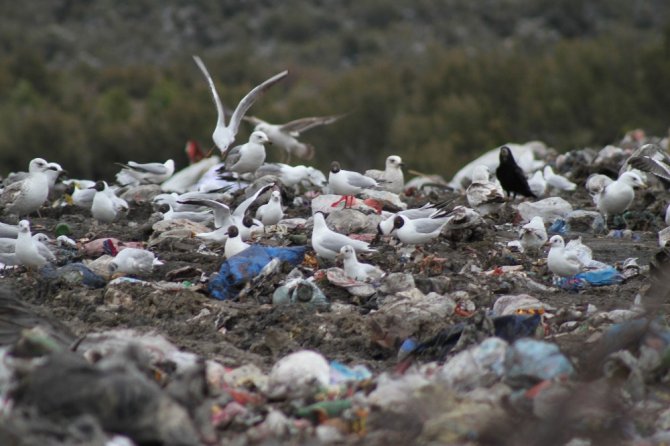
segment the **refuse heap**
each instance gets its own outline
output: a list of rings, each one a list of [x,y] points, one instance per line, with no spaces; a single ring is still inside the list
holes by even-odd
[[[158,221],[149,194],[136,194],[126,221],[93,228],[89,217],[68,206],[51,207],[30,223],[50,234],[64,233],[78,242],[63,266],[26,274],[21,268],[3,270],[0,285],[0,391],[1,395],[0,444],[198,445],[203,444],[541,444],[545,445],[666,444],[670,441],[668,291],[668,251],[657,243],[668,195],[663,183],[652,179],[625,216],[625,225],[599,218],[583,185],[589,174],[616,171],[620,159],[590,148],[547,158],[580,187],[575,192],[551,194],[552,202],[540,209],[520,200],[506,204],[500,213],[446,228],[441,236],[418,251],[375,235],[380,216],[362,204],[351,209],[323,207],[330,228],[371,241],[376,251],[365,258],[387,273],[378,281],[358,282],[345,276],[338,262],[318,260],[310,248],[311,212],[327,201],[286,190],[289,219],[263,233],[253,248],[222,262],[220,249],[192,236],[203,229],[186,220]],[[543,215],[551,233],[570,239],[580,237],[599,260],[613,267],[614,275],[555,281],[547,270],[545,253],[531,254],[514,250],[518,227],[535,215]],[[134,244],[148,246],[165,263],[143,277],[106,277],[107,248]],[[432,182],[407,188],[403,200],[410,207],[452,199],[452,205],[467,205],[462,192]],[[243,200],[242,190],[232,199]]]

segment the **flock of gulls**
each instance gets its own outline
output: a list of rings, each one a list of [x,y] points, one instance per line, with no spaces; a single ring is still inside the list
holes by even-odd
[[[49,201],[59,200],[65,204],[89,210],[97,225],[116,222],[129,211],[129,203],[119,196],[121,191],[148,184],[160,185],[163,193],[152,198],[166,220],[184,219],[211,225],[214,230],[193,234],[205,243],[222,243],[225,257],[230,258],[249,248],[257,234],[284,221],[287,204],[282,202],[282,188],[312,190],[311,196],[328,193],[337,196],[330,206],[333,210],[356,207],[360,196],[384,196],[372,206],[383,216],[377,228],[380,236],[391,236],[404,245],[419,247],[437,240],[449,224],[469,218],[482,218],[499,213],[511,200],[537,200],[551,192],[573,192],[584,186],[593,199],[593,206],[607,219],[625,212],[634,201],[636,189],[645,187],[648,174],[670,182],[670,158],[659,144],[644,144],[625,160],[617,178],[593,174],[583,186],[555,173],[551,165],[528,157],[529,151],[510,144],[484,155],[464,168],[454,178],[450,187],[461,192],[469,206],[452,206],[452,202],[427,203],[418,208],[381,210],[388,203],[404,203],[399,198],[406,190],[402,158],[396,154],[388,156],[383,170],[368,170],[363,173],[345,169],[339,161],[332,161],[328,176],[311,166],[266,162],[266,146],[271,144],[283,150],[288,162],[292,158],[311,159],[315,148],[298,140],[301,133],[312,128],[337,122],[343,115],[301,118],[283,125],[272,124],[255,117],[246,116],[249,109],[267,90],[287,76],[287,71],[276,74],[252,89],[230,114],[224,109],[214,81],[202,60],[194,55],[194,60],[207,81],[216,107],[217,118],[212,137],[219,154],[207,157],[191,157],[192,164],[177,172],[174,161],[148,163],[128,162],[121,165],[114,185],[101,180],[63,179],[65,172],[59,164],[36,158],[30,161],[27,172],[13,173],[4,180],[0,200],[3,217],[19,218],[18,225],[0,223],[0,261],[5,267],[19,265],[33,271],[56,261],[53,249],[56,245],[76,246],[76,242],[63,236],[53,240],[43,234],[31,234],[30,219]],[[330,261],[342,258],[345,274],[354,281],[375,281],[385,273],[377,266],[359,261],[358,257],[375,251],[368,241],[330,229],[323,211],[317,211],[312,214],[311,246],[319,258]],[[547,267],[556,276],[568,277],[593,267],[587,248],[576,239],[566,244],[560,234],[549,237],[542,217],[536,216],[519,227],[519,244],[524,252],[540,256],[548,246]],[[110,266],[110,274],[145,274],[160,262],[150,250],[127,248],[119,250]],[[236,207],[231,209],[231,193],[239,189],[249,189],[265,177],[270,179]],[[243,121],[254,126],[247,142],[233,147]]]

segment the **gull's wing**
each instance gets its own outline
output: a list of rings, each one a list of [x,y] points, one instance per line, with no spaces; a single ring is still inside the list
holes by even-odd
[[[244,217],[245,214],[250,205],[262,194],[274,186],[274,183],[272,183],[262,187],[253,195],[245,200],[233,211],[232,215],[239,217]]]
[[[162,163],[147,163],[141,164],[133,161],[129,161],[127,165],[120,163],[119,164],[131,169],[139,172],[152,174],[159,175],[164,175],[168,173],[167,167]]]
[[[281,174],[282,168],[281,164],[271,163],[264,163],[260,168],[256,170],[256,177],[261,177],[267,175],[273,175],[277,176]]]
[[[367,188],[372,188],[378,185],[378,182],[371,178],[363,175],[357,172],[349,171],[345,171],[346,175],[345,180],[351,185],[356,187]]]
[[[314,117],[307,117],[295,120],[281,125],[280,130],[284,132],[292,134],[293,136],[297,136],[301,133],[306,131],[314,127],[334,123],[345,115],[337,115]]]
[[[628,160],[628,164],[634,168],[642,171],[650,173],[656,176],[664,179],[670,181],[670,170],[669,166],[662,162],[646,156],[639,157],[633,157]]]
[[[217,109],[217,126],[225,126],[225,115],[223,106],[219,96],[212,78],[207,69],[205,65],[198,55],[193,55],[194,60],[204,75],[209,85],[213,99]]]
[[[417,232],[426,234],[431,233],[437,231],[441,227],[447,223],[444,219],[422,218],[421,219],[411,220],[412,223]]]
[[[254,116],[243,116],[242,119],[248,122],[249,122],[255,126],[259,125],[260,124],[268,124],[268,122]]]
[[[226,152],[222,157],[221,162],[225,162],[225,170],[228,171],[230,166],[234,165],[241,157],[240,152],[242,145],[238,145],[226,151]]]
[[[268,79],[251,90],[238,104],[230,119],[229,127],[234,134],[236,134],[243,116],[245,115],[247,111],[259,97],[263,94],[273,85],[288,75],[288,71],[286,70]]]
[[[226,204],[213,200],[209,199],[195,198],[190,198],[192,199],[180,200],[179,199],[178,203],[183,204],[187,204],[203,206],[210,208],[214,211],[215,223],[215,227],[221,227],[224,223],[227,220],[231,217],[231,213],[230,209]]]

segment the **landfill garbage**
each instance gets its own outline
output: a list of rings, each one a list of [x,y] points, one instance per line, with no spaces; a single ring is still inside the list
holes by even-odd
[[[157,187],[133,190],[128,215],[110,224],[93,224],[88,213],[61,201],[30,217],[31,225],[44,233],[57,261],[40,272],[19,266],[0,270],[0,443],[13,444],[17,438],[31,444],[379,444],[616,444],[622,438],[642,444],[665,441],[670,417],[661,397],[670,370],[668,356],[670,341],[665,303],[670,296],[670,249],[666,248],[665,188],[648,173],[649,190],[637,192],[628,212],[608,219],[609,234],[604,232],[604,220],[584,186],[589,174],[605,172],[615,177],[628,155],[640,147],[638,142],[622,141],[615,157],[603,157],[594,165],[599,150],[581,149],[560,155],[550,150],[534,159],[573,181],[578,188],[543,202],[529,198],[511,198],[495,213],[484,217],[466,206],[465,188],[450,188],[435,177],[416,177],[400,195],[358,194],[351,210],[331,205],[341,197],[277,186],[286,215],[276,226],[252,231],[249,251],[224,261],[220,242],[206,243],[193,233],[217,230],[214,221],[162,220],[153,203],[141,197]],[[338,259],[321,262],[310,249],[313,206],[328,214],[328,225],[374,248],[360,259],[384,272],[367,283],[347,278]],[[544,246],[516,250],[520,228],[531,215],[544,215],[547,231],[588,247],[588,264],[600,267],[554,282]],[[377,232],[378,211],[418,210],[426,207],[451,217],[440,236],[418,248]],[[148,248],[166,265],[138,277],[109,277],[110,253],[127,247]],[[234,210],[259,187],[278,181],[274,177],[251,182],[231,180],[232,189],[207,195]],[[262,200],[243,206],[251,217]],[[68,237],[55,244],[56,233],[67,228]],[[204,190],[216,189],[215,182],[202,185]]]
[[[43,278],[50,282],[58,281],[70,286],[77,285],[83,285],[90,288],[99,288],[104,287],[107,283],[104,277],[97,274],[84,264],[80,263],[70,263],[60,267],[55,267],[48,264],[43,267],[40,271]]]
[[[324,310],[328,308],[329,303],[326,297],[316,284],[312,281],[299,278],[291,280],[286,284],[276,289],[272,297],[272,301],[273,305],[297,304],[296,303],[308,304],[318,309]]]
[[[221,266],[217,276],[209,282],[209,293],[217,299],[222,300],[234,298],[246,283],[261,273],[264,267],[275,258],[294,266],[302,262],[306,250],[305,246],[281,247],[276,247],[253,245],[247,249],[225,261]]]

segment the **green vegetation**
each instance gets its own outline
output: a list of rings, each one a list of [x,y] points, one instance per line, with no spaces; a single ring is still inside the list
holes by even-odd
[[[200,2],[197,8],[176,0],[158,3],[145,1],[124,5],[106,2],[44,2],[36,17],[18,8],[0,19],[0,152],[0,173],[26,168],[29,159],[41,155],[58,162],[76,176],[110,179],[116,170],[113,161],[161,161],[170,157],[185,166],[184,143],[194,137],[209,149],[216,115],[207,86],[189,54],[201,53],[218,84],[224,103],[231,107],[256,83],[287,67],[290,77],[275,87],[252,108],[251,113],[276,123],[314,114],[350,113],[336,124],[308,132],[303,138],[317,146],[316,164],[323,168],[336,157],[348,168],[380,167],[386,155],[397,152],[416,170],[452,175],[464,162],[501,143],[540,139],[560,150],[612,142],[631,129],[642,126],[649,134],[664,135],[670,124],[670,26],[662,26],[670,6],[657,2],[606,2],[597,8],[578,1],[563,2],[508,0],[504,2],[410,1],[401,2],[325,0],[310,5],[303,2]],[[246,124],[237,141],[244,142],[251,127]],[[280,155],[270,147],[270,159],[280,160]],[[40,27],[30,28],[30,20],[38,21]]]

